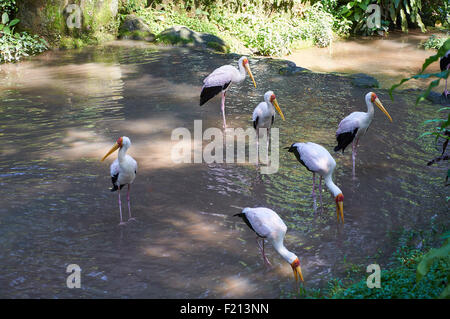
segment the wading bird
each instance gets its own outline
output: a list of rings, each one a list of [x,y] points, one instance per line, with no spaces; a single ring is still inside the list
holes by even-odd
[[[366,112],[353,112],[341,121],[336,132],[336,137],[338,144],[333,150],[336,152],[342,149],[343,154],[345,149],[352,142],[352,148],[353,176],[355,176],[355,165],[357,149],[359,138],[365,134],[374,116],[374,109],[373,104],[375,104],[389,119],[392,123],[392,118],[384,107],[375,93],[371,92],[366,94],[365,99],[368,111]]]
[[[200,106],[202,105],[215,96],[219,93],[223,94],[222,95],[221,106],[223,118],[223,127],[226,128],[225,109],[225,98],[226,92],[229,88],[231,83],[238,83],[242,82],[246,78],[246,71],[251,78],[256,89],[256,84],[253,76],[250,69],[249,64],[247,57],[241,57],[238,62],[239,70],[231,65],[225,65],[220,67],[216,69],[209,75],[205,78],[200,97]]]
[[[277,213],[270,209],[262,207],[252,208],[243,208],[242,213],[235,214],[234,216],[238,216],[242,218],[249,228],[253,230],[257,235],[256,240],[263,256],[263,260],[270,265],[270,263],[264,253],[264,240],[266,239],[272,244],[275,249],[292,267],[296,281],[298,282],[298,279],[303,280],[299,259],[295,254],[286,249],[283,242],[287,229],[287,227]],[[259,241],[260,237],[262,241],[262,247]]]
[[[118,139],[114,145],[102,159],[103,162],[107,157],[119,148],[118,157],[111,165],[110,167],[110,171],[113,187],[111,188],[111,192],[118,191],[118,199],[120,215],[120,221],[119,226],[123,226],[127,223],[123,222],[122,215],[120,192],[123,186],[128,185],[127,198],[129,217],[128,221],[137,220],[131,216],[130,201],[130,188],[136,176],[137,170],[137,163],[131,156],[126,154],[127,150],[131,146],[131,142],[129,138],[125,136]]]
[[[295,143],[290,146],[285,148],[290,152],[294,153],[298,161],[313,173],[313,189],[312,194],[314,202],[314,206],[316,206],[315,183],[315,175],[317,172],[320,176],[319,190],[321,207],[323,207],[322,198],[322,177],[325,181],[325,183],[335,199],[336,205],[336,210],[338,223],[340,219],[344,224],[343,205],[344,197],[339,187],[334,184],[332,177],[333,172],[336,166],[336,162],[329,152],[323,146],[310,142],[305,143]]]
[[[284,122],[285,118],[274,94],[273,91],[267,91],[264,95],[264,102],[259,103],[255,109],[254,109],[252,117],[253,125],[256,131],[257,137],[257,145],[259,145],[259,128],[267,128],[267,150],[269,146],[270,136],[270,129],[274,122],[275,112],[275,108],[283,120]]]
[[[448,50],[444,56],[440,58],[440,70],[442,71],[449,70],[450,68],[450,50]],[[444,94],[446,98],[449,93],[449,92],[447,89],[447,79],[446,77]]]

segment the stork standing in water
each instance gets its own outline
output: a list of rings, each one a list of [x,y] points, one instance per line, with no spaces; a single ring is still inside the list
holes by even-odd
[[[440,70],[442,71],[449,70],[450,68],[450,50],[448,50],[444,56],[440,58]],[[447,89],[447,79],[446,77],[444,94],[446,98],[449,93],[449,92]]]
[[[371,123],[374,116],[374,109],[373,104],[375,104],[389,119],[392,123],[392,118],[384,107],[375,93],[371,92],[366,94],[365,99],[368,111],[366,112],[353,112],[341,121],[336,132],[336,137],[338,144],[334,149],[335,153],[341,149],[343,154],[345,149],[352,142],[352,146],[353,178],[355,175],[355,166],[358,142],[360,137],[364,135]]]
[[[336,162],[329,152],[323,146],[310,142],[305,143],[295,143],[290,146],[285,148],[290,152],[294,153],[298,161],[310,171],[313,173],[313,189],[312,194],[314,202],[314,207],[316,207],[315,182],[315,175],[317,172],[320,176],[319,190],[321,207],[323,207],[322,198],[322,179],[325,179],[325,184],[332,194],[335,199],[336,205],[336,210],[338,223],[340,219],[344,224],[343,205],[344,197],[339,187],[334,184],[332,177],[333,172],[336,166]]]
[[[256,131],[257,137],[257,145],[259,145],[259,128],[267,128],[267,153],[269,148],[270,134],[270,129],[274,122],[275,114],[275,108],[283,120],[284,122],[285,118],[280,107],[278,103],[275,95],[273,91],[267,91],[264,95],[264,102],[259,103],[255,109],[254,109],[252,117],[253,125]]]
[[[120,215],[120,221],[119,226],[123,226],[127,223],[123,222],[122,215],[120,192],[123,186],[128,185],[127,197],[128,209],[129,213],[129,217],[128,221],[137,220],[131,216],[130,199],[130,191],[131,185],[136,177],[137,169],[137,163],[130,155],[126,154],[127,150],[131,146],[131,142],[129,138],[125,136],[118,139],[114,145],[102,159],[103,162],[107,157],[118,149],[119,149],[118,158],[111,164],[110,169],[113,187],[111,188],[111,192],[118,191],[118,199]]]
[[[292,267],[296,281],[298,282],[298,279],[303,280],[299,259],[295,254],[287,250],[283,243],[287,228],[287,227],[277,213],[270,209],[262,207],[255,208],[244,208],[242,212],[234,215],[242,218],[249,228],[253,230],[257,235],[256,239],[264,261],[270,265],[270,263],[267,258],[264,251],[264,240],[266,239],[272,244],[274,248]],[[260,238],[263,246],[258,242]]]
[[[246,71],[251,78],[256,89],[256,84],[249,66],[248,58],[243,56],[239,60],[238,64],[239,66],[239,70],[231,65],[225,65],[218,68],[205,78],[200,97],[200,106],[202,105],[215,96],[220,93],[222,94],[221,105],[223,120],[223,127],[226,128],[225,109],[225,98],[226,92],[229,88],[231,83],[240,83],[246,78]]]

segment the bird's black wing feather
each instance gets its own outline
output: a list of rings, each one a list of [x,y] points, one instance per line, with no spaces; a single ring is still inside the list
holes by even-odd
[[[246,216],[245,213],[239,213],[232,216],[237,216],[242,218],[249,228],[255,232],[259,237],[265,238],[266,237],[262,236],[256,232],[254,228],[252,226],[250,222]]]
[[[447,51],[448,55],[447,56],[441,57],[440,62],[440,69],[441,71],[445,71],[447,68],[447,67],[450,63],[450,53],[448,52]]]
[[[272,115],[272,119],[271,124],[272,126],[274,122],[274,115]]]
[[[118,186],[116,184],[119,174],[119,173],[116,174],[111,176],[113,186],[114,187],[110,189],[112,193],[113,192],[115,191],[118,190]]]
[[[218,86],[204,87],[201,92],[200,99],[200,106],[204,104],[209,100],[224,90],[230,85],[231,81],[229,82],[228,82],[222,86]]]
[[[289,150],[287,151],[290,152],[294,153],[294,154],[299,162],[304,166],[306,167],[306,169],[312,172],[304,162],[301,158],[299,151],[298,153],[298,148],[293,145],[296,143],[292,144],[290,148],[285,148]]]
[[[259,118],[260,117],[256,117],[255,121],[253,121],[253,126],[255,130],[257,127],[258,122]]]
[[[336,152],[342,149],[342,153],[344,153],[345,148],[351,143],[352,143],[357,133],[358,129],[359,128],[356,128],[352,131],[354,132],[345,132],[338,135],[336,137],[338,144],[334,149],[335,153]]]

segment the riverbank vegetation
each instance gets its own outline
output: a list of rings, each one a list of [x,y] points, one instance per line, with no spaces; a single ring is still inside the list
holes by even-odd
[[[25,56],[38,54],[48,49],[48,45],[45,40],[37,35],[31,35],[27,32],[17,32],[16,28],[20,21],[20,20],[14,17],[17,11],[16,2],[15,0],[2,0],[0,3],[0,63],[9,62],[14,62],[18,61]]]

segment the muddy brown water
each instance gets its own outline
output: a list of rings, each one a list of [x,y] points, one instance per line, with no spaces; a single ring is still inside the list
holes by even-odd
[[[382,88],[388,88],[404,79],[420,72],[425,59],[432,55],[437,54],[435,50],[422,48],[421,45],[433,34],[445,38],[445,33],[423,33],[419,30],[410,30],[408,34],[394,31],[386,37],[360,37],[334,42],[330,47],[324,48],[313,47],[294,51],[291,55],[283,58],[294,62],[298,65],[316,72],[366,73],[376,78]],[[413,79],[402,84],[402,88],[425,88],[432,80],[417,80]],[[427,68],[425,73],[431,73],[440,72],[439,63],[433,63]],[[444,90],[445,82],[441,80],[439,86],[433,90],[441,92]]]
[[[106,298],[278,298],[296,290],[291,269],[268,244],[267,253],[274,267],[270,269],[265,267],[259,254],[254,235],[240,219],[231,216],[244,207],[266,206],[277,211],[289,227],[285,245],[300,257],[307,288],[322,288],[334,277],[347,275],[349,263],[365,266],[375,262],[384,267],[395,243],[392,233],[404,228],[430,230],[433,224],[446,224],[449,216],[443,180],[446,170],[444,166],[427,167],[425,163],[439,150],[430,140],[416,140],[423,130],[422,122],[435,115],[436,107],[426,103],[414,107],[415,93],[396,94],[392,102],[384,89],[376,91],[393,118],[393,124],[377,109],[372,125],[360,144],[357,162],[357,180],[351,180],[351,153],[334,155],[337,163],[334,179],[345,195],[345,226],[337,225],[333,200],[326,189],[323,194],[325,206],[323,212],[314,214],[311,197],[311,174],[282,148],[298,141],[315,141],[331,151],[335,144],[334,134],[339,120],[352,111],[365,110],[363,99],[366,90],[353,87],[348,79],[326,74],[306,74],[284,77],[277,72],[285,63],[269,59],[249,59],[258,87],[254,88],[248,78],[242,85],[232,87],[227,99],[227,120],[230,127],[251,127],[251,112],[268,89],[275,91],[286,118],[284,123],[278,117],[275,123],[280,129],[280,169],[276,174],[262,175],[252,164],[174,164],[171,159],[171,133],[175,127],[187,127],[192,133],[194,120],[201,119],[204,127],[221,127],[220,99],[215,98],[202,107],[198,106],[202,79],[215,68],[226,63],[235,64],[238,58],[181,48],[165,48],[121,42],[95,48],[47,53],[19,64],[4,65],[0,71],[0,183],[2,190],[0,213],[0,296],[10,298]],[[122,134],[131,138],[132,146],[129,152],[139,163],[138,175],[132,187],[132,209],[139,222],[120,228],[116,193],[110,193],[109,165],[116,155],[104,163],[99,160]],[[81,289],[67,289],[66,266],[77,263],[81,269]],[[121,194],[125,210],[125,194]]]

